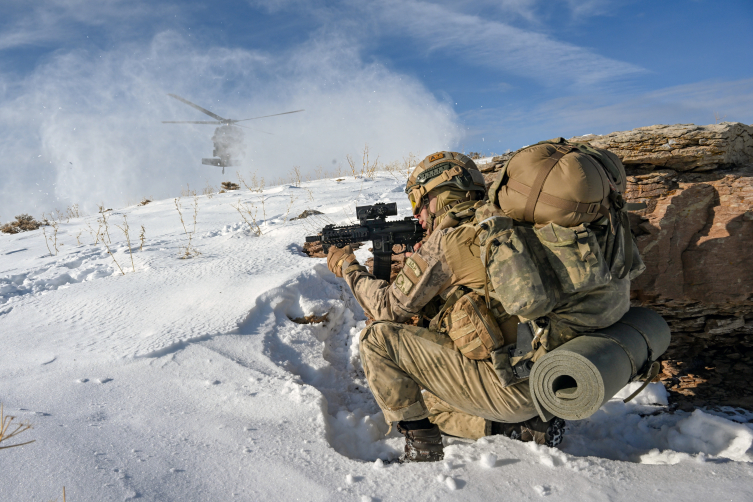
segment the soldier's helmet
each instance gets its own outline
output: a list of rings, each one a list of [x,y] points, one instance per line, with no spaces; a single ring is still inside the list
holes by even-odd
[[[415,215],[427,200],[429,192],[441,189],[450,189],[465,192],[480,192],[478,199],[482,198],[486,191],[484,178],[472,159],[465,155],[457,152],[442,151],[431,154],[422,160],[410,175],[406,185],[405,191],[408,195]]]

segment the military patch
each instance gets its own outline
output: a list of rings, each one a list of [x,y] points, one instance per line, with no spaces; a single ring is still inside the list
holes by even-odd
[[[440,159],[444,158],[445,156],[443,152],[439,152],[434,154],[429,157],[429,161],[430,163]]]
[[[396,278],[394,282],[395,287],[400,290],[403,294],[408,295],[414,285],[406,276],[402,271]]]
[[[419,278],[422,274],[422,270],[414,260],[410,258],[408,258],[405,262],[405,266],[409,268],[414,274],[416,278]]]

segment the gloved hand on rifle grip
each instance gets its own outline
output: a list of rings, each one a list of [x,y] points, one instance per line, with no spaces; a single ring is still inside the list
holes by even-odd
[[[327,265],[330,271],[334,273],[338,277],[342,277],[343,264],[347,262],[349,264],[357,262],[356,258],[350,245],[346,245],[343,249],[333,245],[329,247],[327,258]]]

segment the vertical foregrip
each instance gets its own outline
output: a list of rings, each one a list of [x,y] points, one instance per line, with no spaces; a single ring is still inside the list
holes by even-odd
[[[392,254],[391,250],[386,253],[379,253],[375,252],[374,257],[374,274],[376,278],[389,282],[390,277],[391,273],[391,258]]]

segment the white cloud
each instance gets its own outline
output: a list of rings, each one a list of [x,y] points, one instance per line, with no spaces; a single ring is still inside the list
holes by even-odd
[[[139,20],[152,20],[171,12],[177,12],[176,8],[168,4],[147,3],[140,0],[46,0],[30,3],[25,1],[7,0],[0,9],[0,50],[26,46],[34,46],[63,41],[70,37],[78,38],[82,36],[81,27],[97,27],[106,26],[111,34],[130,30],[131,22]]]
[[[646,72],[637,66],[598,55],[587,49],[556,40],[547,35],[475,15],[465,14],[442,5],[416,0],[396,0],[377,4],[373,7],[375,14],[382,18],[384,25],[406,34],[420,41],[427,51],[440,50],[466,62],[529,78],[549,87],[589,86]]]
[[[510,75],[522,76],[549,87],[580,88],[645,73],[645,69],[632,64],[602,56],[589,49],[558,40],[544,31],[554,25],[572,20],[552,19],[551,1],[535,0],[385,0],[377,2],[364,2],[356,0],[344,0],[332,2],[303,2],[299,0],[252,0],[251,4],[273,12],[286,11],[293,15],[308,15],[317,23],[363,39],[365,43],[371,42],[370,38],[383,39],[396,36],[413,38],[417,42],[415,50],[428,53],[436,51],[452,60],[501,71]],[[583,18],[608,12],[608,8],[631,0],[557,0],[566,5],[573,17]],[[527,24],[537,29],[521,27]]]
[[[147,46],[129,44],[101,53],[78,51],[56,54],[23,80],[0,76],[0,132],[5,140],[0,146],[0,213],[3,221],[20,212],[36,213],[76,202],[87,206],[90,212],[100,200],[110,207],[148,195],[163,197],[175,196],[186,182],[199,189],[207,179],[216,186],[221,179],[234,179],[233,170],[222,178],[219,168],[201,165],[201,157],[211,157],[213,126],[161,124],[161,120],[205,120],[201,113],[165,96],[170,91],[226,117],[243,118],[305,108],[307,112],[245,124],[274,133],[270,136],[247,131],[248,163],[242,170],[256,169],[268,179],[286,175],[295,164],[309,172],[319,165],[330,171],[333,159],[342,163],[346,154],[357,154],[367,142],[372,152],[385,159],[398,158],[410,152],[423,153],[455,145],[460,135],[451,106],[439,101],[418,82],[375,63],[363,63],[352,40],[333,37],[315,39],[303,46],[275,56],[253,50],[197,47],[175,33],[165,32],[155,37]]]

